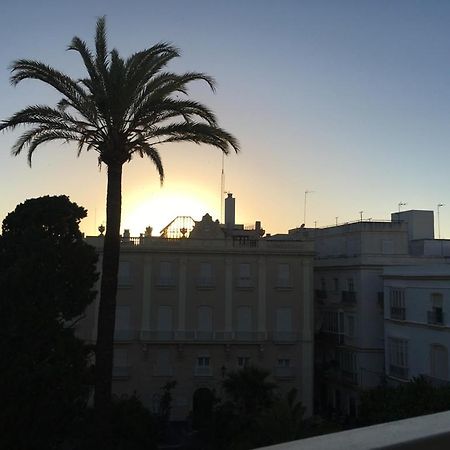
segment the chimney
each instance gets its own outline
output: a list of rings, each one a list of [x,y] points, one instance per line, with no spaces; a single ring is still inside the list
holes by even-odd
[[[225,200],[225,223],[226,227],[230,229],[234,228],[235,222],[235,198],[232,197],[232,193],[228,193],[227,197]]]

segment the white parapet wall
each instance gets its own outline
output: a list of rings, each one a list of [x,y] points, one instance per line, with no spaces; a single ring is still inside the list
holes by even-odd
[[[450,411],[397,421],[320,436],[267,447],[263,447],[266,450],[365,450],[374,449],[419,450],[433,450],[450,449]]]

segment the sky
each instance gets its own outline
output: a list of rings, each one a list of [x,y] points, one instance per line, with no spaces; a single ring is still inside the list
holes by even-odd
[[[215,110],[221,126],[239,138],[242,152],[225,157],[225,189],[236,197],[236,221],[249,225],[260,219],[266,232],[284,232],[305,222],[305,191],[313,191],[307,194],[306,225],[318,227],[359,220],[361,210],[364,219],[388,220],[400,202],[407,204],[401,208],[436,210],[439,203],[441,238],[450,237],[450,2],[434,0],[358,0],[300,1],[228,0],[223,2],[200,0],[123,0],[43,0],[0,0],[0,120],[30,104],[56,104],[60,96],[38,81],[26,81],[13,88],[9,82],[9,65],[17,58],[39,59],[77,78],[85,76],[79,55],[65,50],[75,34],[92,46],[96,19],[106,14],[109,44],[125,56],[161,41],[173,42],[183,53],[168,69],[176,72],[203,71],[215,77],[219,86],[215,95],[202,83],[191,84],[190,96]],[[159,148],[167,176],[161,189],[157,173],[151,162],[137,158],[124,168],[122,226],[135,236],[151,225],[157,233],[177,215],[190,215],[197,221],[206,213],[220,219],[221,153],[213,147],[178,144]],[[14,158],[9,152],[20,131],[0,133],[0,220],[27,198],[63,193],[89,211],[80,228],[89,235],[98,234],[97,227],[105,221],[106,168],[98,168],[96,153],[83,153],[78,159],[73,145],[53,143],[37,149],[30,169],[24,154]]]

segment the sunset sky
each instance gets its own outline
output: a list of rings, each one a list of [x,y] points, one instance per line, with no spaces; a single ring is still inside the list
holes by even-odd
[[[240,140],[243,153],[225,158],[226,187],[237,199],[237,221],[246,225],[260,219],[267,232],[284,232],[303,223],[304,192],[308,189],[307,226],[325,226],[359,219],[361,209],[365,218],[388,220],[400,202],[408,203],[403,209],[435,209],[439,202],[447,205],[441,208],[441,236],[450,239],[450,2],[433,0],[350,1],[254,0],[225,1],[73,0],[0,0],[0,120],[29,104],[55,104],[59,96],[41,83],[26,81],[13,88],[9,83],[8,65],[16,58],[39,59],[77,78],[85,75],[77,53],[64,51],[75,34],[92,44],[97,16],[106,15],[109,43],[125,56],[161,41],[173,42],[183,53],[169,69],[178,72],[192,70],[208,72],[219,83],[216,95],[201,83],[191,85],[191,97],[205,103],[217,113],[221,125]],[[124,169],[122,226],[136,236],[150,224],[157,232],[177,215],[190,215],[197,220],[208,211],[215,219],[220,217],[220,151],[206,146],[170,145],[160,148],[166,173],[165,185],[160,189],[157,172],[148,160],[135,159]],[[24,199],[49,194],[65,194],[90,212],[81,229],[91,235],[105,219],[106,168],[99,170],[95,153],[83,153],[78,160],[73,146],[55,143],[36,150],[32,168],[27,167],[26,156],[10,157],[10,149],[19,132],[0,133],[0,220]]]

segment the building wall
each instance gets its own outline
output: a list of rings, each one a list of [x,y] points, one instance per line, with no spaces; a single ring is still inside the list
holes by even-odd
[[[176,380],[172,416],[176,420],[184,420],[192,409],[192,399],[196,388],[205,387],[220,393],[222,379],[227,372],[238,368],[238,363],[249,357],[249,363],[266,368],[283,392],[295,386],[299,392],[299,398],[307,409],[306,416],[312,415],[313,369],[313,302],[312,247],[310,243],[292,242],[288,244],[262,240],[253,247],[236,247],[227,240],[209,240],[195,239],[167,240],[155,237],[122,245],[121,251],[117,303],[114,380],[112,386],[117,395],[137,393],[149,408],[155,404],[162,387],[167,381]],[[88,339],[95,336],[96,309],[94,305],[88,312],[88,319],[81,325],[80,334]],[[250,309],[251,320],[242,322],[250,326],[242,330],[239,326],[239,308]],[[212,276],[208,283],[201,279],[201,266],[206,263],[211,264]],[[250,279],[240,280],[240,264],[250,264]],[[289,265],[289,279],[279,279],[279,264]],[[212,313],[211,328],[199,323],[199,307],[203,318]],[[161,267],[171,262],[172,271],[161,278]],[[102,238],[90,239],[101,250]],[[285,326],[282,330],[277,330],[277,323]]]

